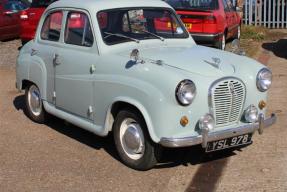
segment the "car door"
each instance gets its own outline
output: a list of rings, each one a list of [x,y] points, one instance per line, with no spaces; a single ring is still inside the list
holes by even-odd
[[[1,16],[1,28],[0,35],[1,35],[0,39],[5,39],[10,38],[15,36],[15,32],[17,25],[15,21],[14,13],[9,9],[10,2],[2,2],[2,7]]]
[[[59,46],[61,45],[61,34],[63,18],[63,12],[60,10],[56,10],[46,14],[43,22],[40,23],[41,28],[38,43],[33,44],[32,50],[31,51],[31,55],[35,56],[39,56],[42,59],[46,66],[47,76],[47,91],[46,89],[47,97],[47,102],[55,104],[56,100],[55,93],[55,68],[54,63],[55,57],[58,53]]]
[[[97,62],[96,52],[92,49],[94,40],[89,18],[87,13],[82,11],[71,11],[67,13],[63,42],[64,40],[63,46],[59,47],[59,51],[54,61],[55,69],[55,81],[56,103],[56,107],[70,113],[91,121],[94,119],[94,105],[93,103],[94,99],[93,81],[95,66],[93,64]]]
[[[0,40],[2,40],[3,36],[4,21],[4,16],[3,13],[4,15],[4,10],[2,5],[0,1]]]
[[[232,36],[233,36],[237,33],[237,29],[238,23],[236,9],[233,4],[231,0],[226,0],[227,2],[228,8],[229,6],[230,22],[230,26],[229,30]]]
[[[231,35],[230,32],[231,29],[233,24],[232,20],[232,16],[231,11],[228,4],[228,0],[222,0],[223,2],[225,17],[225,19],[228,31],[227,38]]]

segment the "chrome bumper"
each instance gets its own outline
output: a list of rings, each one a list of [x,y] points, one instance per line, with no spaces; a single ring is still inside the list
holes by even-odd
[[[270,118],[264,119],[264,115],[260,113],[258,123],[254,123],[240,126],[235,128],[232,128],[224,130],[211,132],[202,132],[201,135],[189,137],[177,138],[168,138],[164,137],[160,140],[159,144],[166,147],[172,147],[170,148],[181,147],[192,146],[194,145],[201,144],[204,149],[207,145],[207,142],[219,140],[231,137],[249,133],[252,133],[258,130],[259,134],[263,134],[263,129],[268,127],[275,123],[277,118],[275,114],[272,114]]]

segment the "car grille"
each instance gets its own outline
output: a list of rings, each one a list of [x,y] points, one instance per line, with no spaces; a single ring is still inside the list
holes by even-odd
[[[214,83],[210,89],[211,93],[211,106],[215,120],[215,122],[217,127],[222,126],[223,126],[237,122],[238,122],[241,117],[244,101],[245,103],[245,95],[246,93],[245,86],[240,80],[234,79],[223,79],[225,80],[220,80]]]

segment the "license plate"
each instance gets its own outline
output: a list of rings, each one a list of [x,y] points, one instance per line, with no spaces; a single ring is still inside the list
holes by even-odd
[[[192,29],[192,24],[190,23],[186,23],[184,24],[185,26],[188,30]]]
[[[252,134],[244,134],[246,135],[241,135],[233,137],[220,140],[209,142],[207,143],[206,152],[210,152],[214,151],[221,150],[225,149],[242,145],[250,144],[251,142]]]

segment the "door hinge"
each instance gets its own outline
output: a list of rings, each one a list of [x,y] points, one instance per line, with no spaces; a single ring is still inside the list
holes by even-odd
[[[53,100],[54,103],[56,99],[56,92],[54,90],[52,98]]]
[[[88,115],[90,116],[93,112],[93,108],[94,107],[90,106],[88,108]]]

